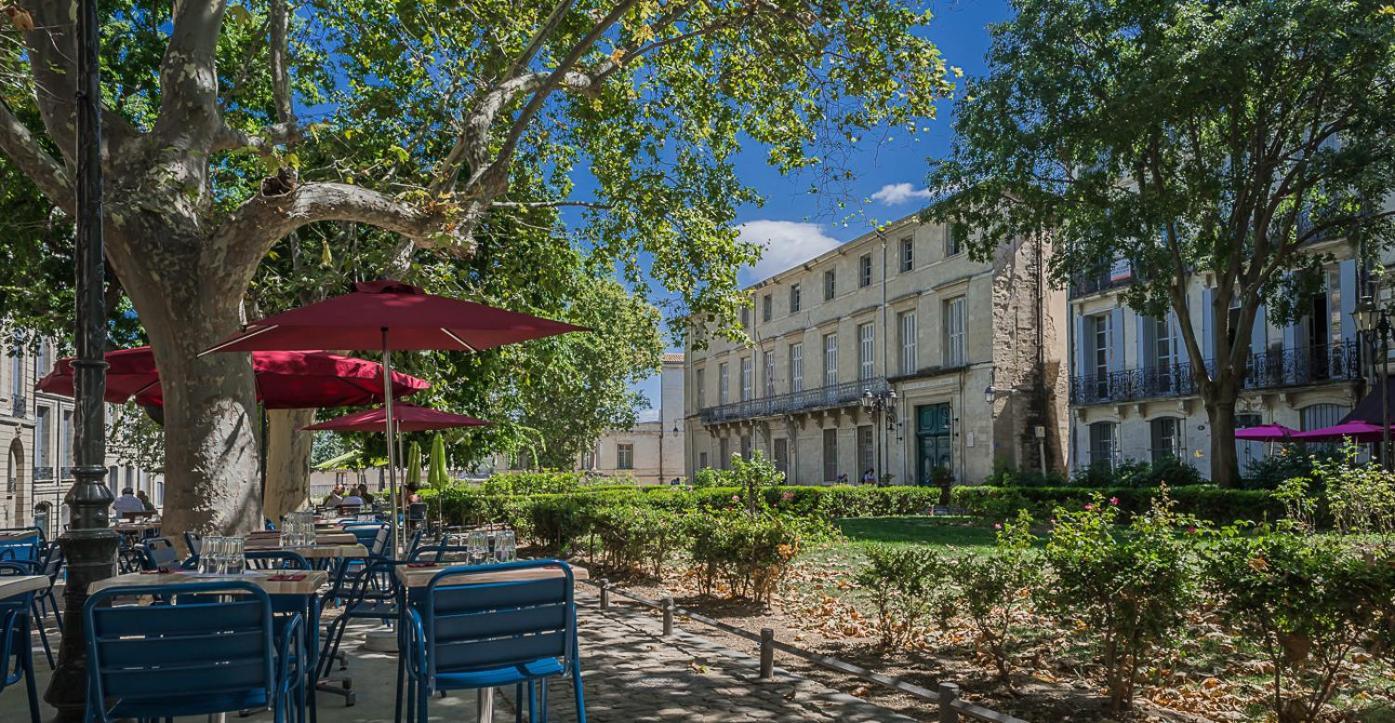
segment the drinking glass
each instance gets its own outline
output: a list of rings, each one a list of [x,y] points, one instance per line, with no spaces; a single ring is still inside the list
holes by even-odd
[[[223,557],[223,538],[218,536],[207,536],[203,538],[199,566],[199,572],[205,574],[219,574],[220,562]]]
[[[476,530],[469,533],[467,548],[470,564],[481,564],[487,560],[489,553],[489,542],[488,533],[482,530]]]
[[[227,544],[226,573],[232,575],[241,575],[245,569],[245,540],[241,537],[232,537],[227,539],[226,544]]]
[[[497,533],[495,540],[494,554],[496,562],[510,562],[516,559],[516,542],[515,533],[511,530],[504,530]]]

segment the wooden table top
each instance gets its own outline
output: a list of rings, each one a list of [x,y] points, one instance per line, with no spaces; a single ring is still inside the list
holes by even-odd
[[[289,550],[297,553],[307,559],[366,557],[368,553],[366,546],[356,543],[345,544],[333,543],[328,544],[319,542],[313,547],[306,547],[284,548],[280,545],[279,539],[263,540],[248,539],[244,544],[244,551],[250,552],[255,551]]]
[[[89,587],[89,593],[113,587],[178,584],[191,584],[207,582],[232,580],[250,582],[271,595],[314,595],[328,580],[328,571],[249,570],[240,575],[204,575],[188,571],[179,571],[158,574],[128,573],[92,582]],[[296,580],[273,580],[278,576],[301,577]]]
[[[459,584],[473,584],[495,582],[541,580],[564,577],[563,571],[557,567],[503,570],[498,572],[479,573],[461,577]],[[396,567],[396,574],[400,582],[411,588],[422,588],[427,586],[436,574],[451,566],[451,563],[442,563],[426,567],[411,567],[400,565]],[[573,566],[572,570],[574,579],[588,579],[589,576],[585,568]]]
[[[0,576],[0,600],[47,588],[51,582],[46,575],[20,575],[18,576]]]
[[[316,531],[316,544],[337,544],[344,545],[357,543],[358,539],[354,534],[340,531]],[[255,541],[273,540],[280,541],[280,531],[258,531],[247,536],[247,542]]]

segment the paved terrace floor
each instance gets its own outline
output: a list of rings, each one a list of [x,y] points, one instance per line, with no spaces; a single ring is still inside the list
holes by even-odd
[[[914,720],[777,668],[774,682],[759,682],[755,656],[733,650],[679,628],[671,638],[662,638],[658,619],[620,606],[601,612],[589,590],[579,592],[579,620],[584,682],[589,720],[598,722],[632,723],[639,721],[739,722],[752,721],[871,721],[897,723]],[[319,720],[323,723],[361,723],[393,720],[395,656],[359,650],[368,626],[351,627],[344,643],[358,704],[346,708],[341,697],[319,692]],[[475,721],[476,695],[471,691],[458,691],[432,701],[430,721]],[[575,721],[571,683],[554,680],[549,687],[550,721]],[[0,721],[27,721],[27,705],[22,684],[0,692]],[[502,723],[515,720],[511,690],[498,693],[494,720]],[[41,697],[51,673],[35,638],[35,657]],[[268,712],[242,718],[229,714],[228,722],[273,720]],[[49,720],[54,711],[45,705],[41,718]],[[926,720],[935,713],[927,709]]]

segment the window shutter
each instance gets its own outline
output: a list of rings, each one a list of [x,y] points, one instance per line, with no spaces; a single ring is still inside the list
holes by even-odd
[[[1109,333],[1110,343],[1110,354],[1109,365],[1111,371],[1119,371],[1124,369],[1124,335],[1123,331],[1124,325],[1123,319],[1125,310],[1121,307],[1113,309],[1110,313]]]
[[[1339,267],[1339,274],[1341,314],[1341,336],[1344,341],[1356,339],[1356,332],[1354,317],[1358,293],[1357,288],[1357,263],[1355,259],[1348,259],[1340,262]]]

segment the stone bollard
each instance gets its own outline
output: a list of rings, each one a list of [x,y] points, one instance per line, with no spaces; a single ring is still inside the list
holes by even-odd
[[[662,600],[663,626],[662,635],[667,638],[673,634],[673,625],[674,605],[673,600],[671,595],[666,594]]]
[[[959,685],[952,683],[941,682],[938,687],[940,716],[939,723],[959,723],[960,719],[958,712],[951,704],[959,698]]]
[[[599,607],[603,610],[609,609],[610,605],[610,595],[608,578],[601,578],[598,582],[600,599],[599,600]]]
[[[761,680],[768,681],[773,679],[774,633],[772,629],[768,628],[762,628],[760,633],[761,637],[760,646],[760,672],[759,676]]]

